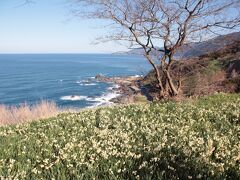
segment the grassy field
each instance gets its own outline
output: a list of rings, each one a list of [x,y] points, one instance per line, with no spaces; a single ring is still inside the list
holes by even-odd
[[[39,179],[49,179],[53,178],[62,179],[157,179],[207,179],[240,179],[240,94],[228,95],[219,94],[205,98],[179,103],[168,102],[163,104],[156,103],[84,110],[78,113],[61,114],[53,118],[15,126],[0,127],[0,178]]]

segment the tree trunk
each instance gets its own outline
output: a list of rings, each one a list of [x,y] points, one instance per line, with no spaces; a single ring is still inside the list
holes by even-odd
[[[158,82],[159,90],[159,97],[160,99],[164,98],[164,90],[162,82],[162,80],[159,68],[157,66],[152,60],[149,54],[145,55],[145,56],[149,62],[152,66],[155,72],[155,75]]]
[[[169,84],[169,87],[171,91],[171,96],[177,96],[179,91],[178,90],[175,86],[173,82],[172,78],[168,70],[165,70],[165,72],[168,84]]]
[[[145,56],[149,62],[152,66],[155,72],[155,74],[159,90],[159,98],[162,99],[166,97],[170,97],[177,96],[179,91],[179,86],[177,89],[170,74],[171,64],[172,66],[173,60],[171,56],[169,58],[169,64],[165,65],[162,64],[161,69],[154,63],[149,54],[145,55]],[[165,55],[161,61],[162,63],[166,58],[166,57]],[[161,70],[163,75],[162,77],[161,75]]]
[[[156,78],[158,82],[159,90],[159,97],[160,99],[164,98],[164,90],[161,77],[160,71],[158,67],[156,66],[154,66],[154,69],[156,73]]]

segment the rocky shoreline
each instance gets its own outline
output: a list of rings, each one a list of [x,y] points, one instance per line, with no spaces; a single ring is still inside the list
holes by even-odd
[[[113,83],[119,86],[111,90],[118,92],[119,96],[110,100],[112,102],[118,104],[125,104],[132,103],[136,102],[136,97],[141,96],[143,96],[142,93],[141,89],[140,80],[142,80],[142,77],[140,76],[133,76],[115,77],[108,77],[101,75],[96,75],[95,79],[101,82],[112,83]]]

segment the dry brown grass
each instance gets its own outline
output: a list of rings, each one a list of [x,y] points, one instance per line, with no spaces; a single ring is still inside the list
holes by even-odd
[[[46,101],[42,101],[36,104],[37,105],[30,106],[27,104],[26,103],[19,106],[18,107],[14,106],[11,107],[3,105],[0,105],[0,126],[2,125],[6,125],[15,124],[33,121],[33,120],[37,120],[51,117],[55,116],[62,111],[56,106],[57,105],[53,102]]]

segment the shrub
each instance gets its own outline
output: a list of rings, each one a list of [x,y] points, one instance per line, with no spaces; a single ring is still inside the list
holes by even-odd
[[[15,124],[20,123],[27,122],[39,119],[48,118],[57,115],[60,111],[54,102],[42,101],[32,106],[31,106],[27,104],[26,103],[19,106],[11,106],[13,107],[2,105],[0,103],[0,125]]]

